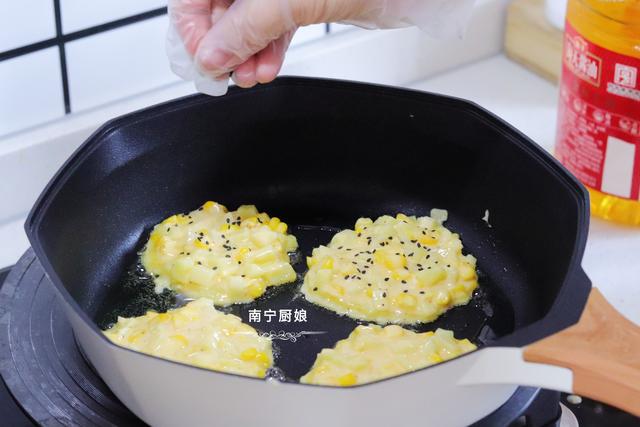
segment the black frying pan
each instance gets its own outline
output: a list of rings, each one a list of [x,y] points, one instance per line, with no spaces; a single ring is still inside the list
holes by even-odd
[[[64,299],[81,344],[93,364],[125,403],[136,396],[132,409],[148,421],[171,419],[148,413],[149,402],[131,383],[125,388],[114,384],[126,378],[117,357],[140,358],[148,365],[177,369],[215,378],[241,377],[207,372],[117,348],[100,335],[95,323],[106,324],[116,314],[129,309],[121,286],[152,226],[173,213],[189,211],[210,199],[234,209],[241,204],[251,204],[289,223],[299,242],[302,259],[341,228],[352,228],[357,217],[388,214],[427,215],[432,207],[449,210],[448,228],[460,234],[466,251],[477,257],[481,285],[469,305],[452,309],[435,322],[416,326],[421,331],[440,327],[453,330],[457,338],[468,338],[481,346],[521,348],[578,322],[592,286],[580,267],[588,226],[587,191],[560,165],[526,137],[486,111],[466,101],[431,94],[360,84],[312,79],[287,78],[249,90],[233,90],[223,98],[192,96],[134,113],[106,124],[82,146],[53,180],[33,209],[26,226],[33,248]],[[318,351],[347,336],[358,323],[312,305],[299,296],[298,283],[275,288],[252,304],[234,306],[229,310],[248,321],[248,309],[306,308],[307,323],[279,325],[251,323],[260,331],[327,331],[319,335],[306,335],[295,341],[276,341],[280,353],[276,363],[293,383],[311,367]],[[295,266],[301,276],[306,267],[303,261]],[[295,385],[295,390],[327,388]],[[490,227],[482,218],[488,210]]]

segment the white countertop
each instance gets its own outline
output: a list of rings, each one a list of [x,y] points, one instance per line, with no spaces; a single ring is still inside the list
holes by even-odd
[[[547,150],[551,150],[554,144],[555,136],[557,104],[557,87],[502,56],[496,56],[439,76],[412,84],[412,88],[451,95],[471,100],[493,112],[513,125]],[[627,317],[640,325],[640,228],[625,227],[592,218],[587,246],[582,266],[593,282],[613,304]]]

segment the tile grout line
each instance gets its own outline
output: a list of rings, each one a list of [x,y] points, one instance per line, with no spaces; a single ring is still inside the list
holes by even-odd
[[[65,43],[125,26],[157,17],[167,13],[167,8],[163,7],[101,24],[72,32],[67,34],[63,34],[61,22],[61,10],[59,0],[53,0],[56,23],[56,33],[55,37],[12,49],[6,51],[0,52],[0,61],[11,59],[52,47],[57,46],[61,43]],[[60,21],[60,25],[58,28],[58,21]]]
[[[66,56],[65,45],[62,36],[62,28],[61,11],[60,0],[53,0],[56,32],[56,39],[59,53],[61,73],[61,79],[64,103],[65,114],[69,114],[71,111],[70,96],[68,78],[68,73],[66,61]]]

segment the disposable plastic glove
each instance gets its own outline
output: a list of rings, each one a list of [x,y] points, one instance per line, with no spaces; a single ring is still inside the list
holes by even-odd
[[[474,0],[231,0],[170,0],[169,8],[172,27],[169,37],[169,54],[174,71],[183,77],[206,85],[220,78],[214,91],[224,93],[226,89],[226,79],[231,72],[238,86],[247,87],[273,80],[277,75],[283,63],[286,50],[295,32],[299,26],[325,22],[345,22],[369,28],[390,28],[415,25],[435,36],[443,36],[461,33],[470,15]]]

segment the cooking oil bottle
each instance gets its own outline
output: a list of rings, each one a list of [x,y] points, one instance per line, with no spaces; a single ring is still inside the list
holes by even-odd
[[[591,198],[591,210],[594,215],[625,224],[640,225],[640,0],[569,0],[567,13],[560,94],[556,154],[562,163],[588,187]]]

